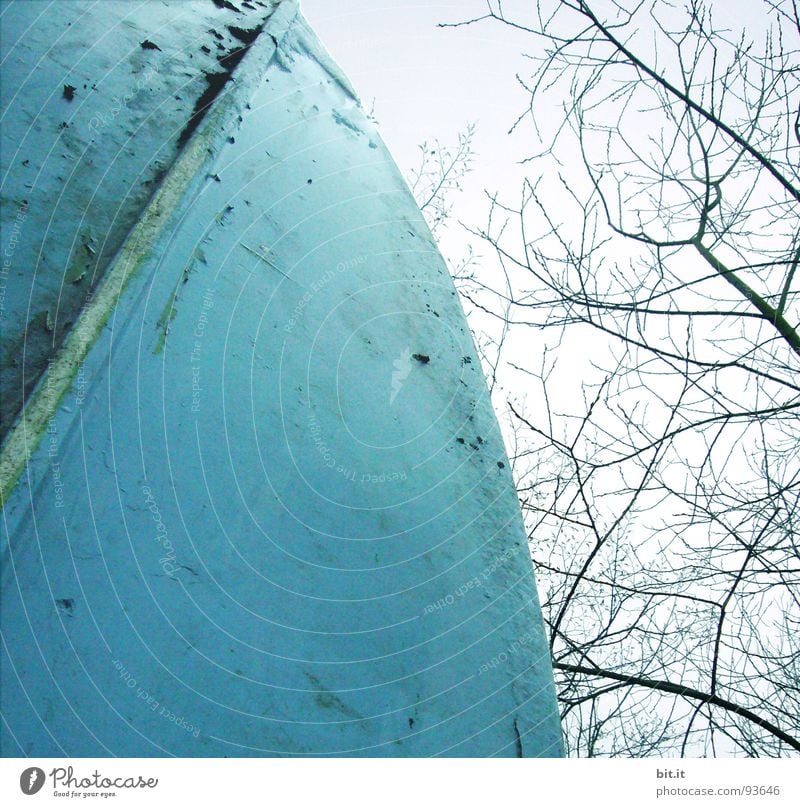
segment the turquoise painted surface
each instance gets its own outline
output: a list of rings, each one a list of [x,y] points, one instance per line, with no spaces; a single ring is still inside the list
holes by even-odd
[[[80,0],[4,0],[0,5],[0,44],[2,48],[0,185],[2,189],[2,267],[0,277],[0,320],[3,336],[0,364],[0,436],[5,433],[98,282],[160,180],[174,162],[180,138],[213,77],[225,74],[226,65],[245,45],[241,37],[265,23],[272,10],[269,3],[257,2],[222,8],[210,0],[185,0],[175,3],[106,0],[96,5]]]
[[[2,753],[7,756],[179,755],[552,756],[561,753],[551,671],[519,509],[496,421],[463,313],[441,257],[393,161],[347,84],[300,16],[274,49],[269,25],[234,73],[232,112],[209,137],[209,161],[193,180],[155,249],[147,253],[3,512]],[[294,6],[284,2],[283,20],[292,19]]]

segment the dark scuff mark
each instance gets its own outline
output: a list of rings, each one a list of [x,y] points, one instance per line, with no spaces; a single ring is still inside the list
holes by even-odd
[[[58,607],[69,615],[73,615],[72,614],[74,607],[74,600],[70,598],[63,598],[55,600]]]
[[[421,363],[426,364],[430,362],[430,356],[423,354],[416,353],[412,354],[412,358]]]
[[[196,101],[192,115],[178,138],[177,144],[180,149],[186,144],[230,79],[234,71],[250,46],[257,38],[266,23],[262,22],[259,26],[251,29],[241,29],[234,26],[228,26],[230,33],[245,45],[236,48],[218,57],[217,62],[224,71],[205,73],[207,87]],[[221,39],[220,34],[212,29],[209,33]]]
[[[183,147],[197,128],[213,102],[220,93],[230,78],[230,73],[226,72],[216,73],[216,72],[204,74],[208,86],[196,101],[192,115],[177,140],[178,149]]]
[[[360,128],[356,124],[352,122],[337,110],[334,109],[331,113],[336,123],[341,125],[349,129],[359,136],[364,134]]]
[[[334,693],[325,688],[317,677],[310,673],[306,672],[305,674],[315,689],[314,699],[317,706],[326,709],[337,711],[349,718],[356,720],[363,720],[363,716],[343,701]]]
[[[233,36],[247,46],[251,45],[255,40],[260,32],[262,26],[252,29],[245,29],[234,26],[227,26],[228,29],[232,36]]]
[[[63,85],[63,96],[68,102],[73,100],[76,87],[68,84]]]
[[[141,48],[147,50],[154,50],[161,51],[160,47],[151,41],[146,39],[139,43]]]
[[[142,184],[146,186],[152,185],[154,186],[158,186],[166,175],[167,171],[167,167],[160,167],[153,176],[151,179],[145,180]]]
[[[241,10],[238,8],[228,0],[211,0],[217,8],[231,10],[237,13],[241,13]]]

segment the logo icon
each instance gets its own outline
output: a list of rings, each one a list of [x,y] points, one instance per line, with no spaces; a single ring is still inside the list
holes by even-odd
[[[394,369],[391,378],[391,383],[390,406],[394,404],[395,399],[402,388],[404,383],[411,371],[412,367],[410,359],[412,358],[410,350],[407,347],[393,362]]]
[[[39,792],[45,781],[45,773],[40,767],[29,767],[23,771],[20,777],[20,787],[23,793],[27,795],[33,795]]]

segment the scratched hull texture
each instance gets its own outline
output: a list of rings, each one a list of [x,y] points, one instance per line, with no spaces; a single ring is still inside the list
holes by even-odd
[[[3,140],[0,155],[4,267],[2,307],[3,344],[0,363],[0,435],[4,434],[73,322],[87,295],[97,284],[163,173],[173,164],[182,133],[211,81],[220,81],[252,32],[261,26],[272,10],[267,2],[221,8],[210,0],[183,0],[179,3],[107,1],[97,4],[73,0],[4,0],[0,5],[0,36],[3,58],[0,86]]]
[[[503,446],[470,334],[445,266],[393,161],[351,91],[291,2],[284,0],[217,102],[224,114],[200,124],[191,141],[204,153],[158,237],[138,256],[116,305],[81,365],[4,508],[2,615],[2,753],[6,756],[224,756],[321,755],[382,756],[556,756],[561,750],[549,659],[524,532]]]

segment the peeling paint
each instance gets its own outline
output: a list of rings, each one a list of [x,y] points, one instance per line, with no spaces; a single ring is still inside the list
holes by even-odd
[[[181,152],[149,190],[134,227],[115,255],[3,448],[3,630],[11,665],[2,666],[0,747],[34,756],[556,756],[562,752],[550,663],[519,507],[510,474],[497,472],[504,446],[463,312],[429,231],[375,127],[340,81],[331,80],[329,58],[292,3],[283,0]],[[205,1],[199,7],[218,16],[190,55],[208,71],[232,45],[228,25],[251,28],[230,9]],[[71,260],[101,257],[105,248],[94,223],[72,228],[58,280]],[[172,58],[170,31],[133,30],[133,48],[141,63]],[[34,308],[40,338],[54,340],[63,326],[49,299]],[[176,715],[191,716],[192,732],[160,717],[128,687],[131,680]],[[289,73],[273,58],[276,41],[291,58]],[[345,133],[333,113],[344,115],[365,137]],[[82,82],[73,102],[53,98],[63,110],[81,103]],[[182,125],[198,95],[183,98]],[[139,48],[145,34],[163,50]]]
[[[208,2],[130,4],[127,0],[104,0],[102,24],[85,10],[90,6],[82,1],[61,4],[57,14],[42,13],[42,2],[28,0],[4,7],[2,37],[4,55],[2,97],[4,111],[3,146],[0,156],[3,177],[2,249],[5,254],[12,237],[15,200],[27,196],[31,204],[16,244],[7,280],[2,323],[4,336],[0,373],[0,437],[5,436],[46,367],[61,346],[66,330],[60,322],[75,321],[179,151],[178,140],[205,85],[203,74],[221,69],[218,59],[202,52],[202,41],[218,41],[222,49],[221,61],[241,58],[230,54],[242,50],[242,43],[226,26],[242,31],[258,29],[275,10],[268,3],[235,12]],[[23,334],[33,311],[50,309],[56,322],[55,337],[45,350],[16,338]],[[81,268],[69,264],[75,234],[90,220],[99,236],[96,251]],[[207,30],[214,25],[224,32],[215,40]],[[170,48],[161,36],[170,31]],[[24,348],[11,360],[16,344]]]
[[[221,96],[211,113],[204,116],[204,124],[195,137],[188,142],[140,217],[90,300],[81,312],[55,359],[48,364],[35,390],[29,398],[21,415],[6,435],[0,448],[0,507],[4,507],[9,494],[40,441],[47,425],[70,386],[77,370],[111,315],[119,297],[160,235],[164,226],[194,179],[213,153],[213,146],[219,139],[220,128],[228,113],[228,109],[238,102],[236,85],[232,91]],[[267,60],[273,55],[275,47],[268,42]],[[284,6],[291,7],[292,3],[284,0]]]

